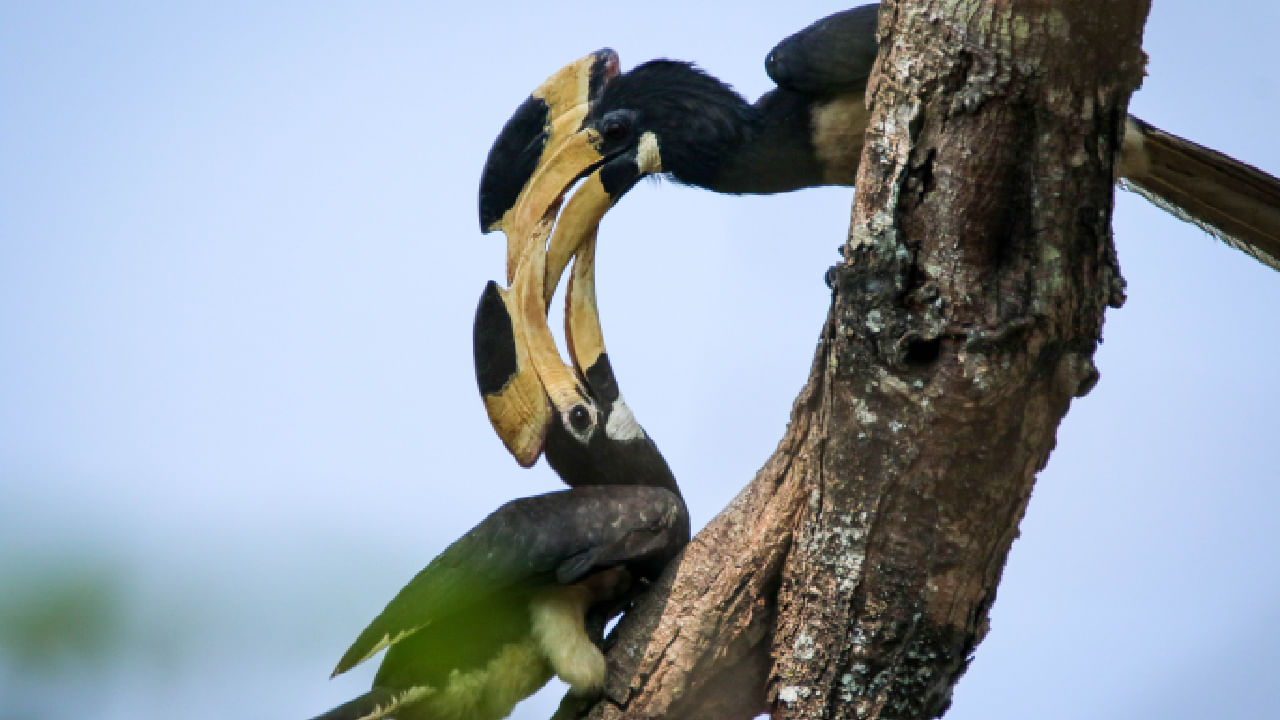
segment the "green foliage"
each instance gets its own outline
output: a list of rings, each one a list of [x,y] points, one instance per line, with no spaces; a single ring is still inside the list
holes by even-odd
[[[4,655],[11,669],[20,673],[52,673],[70,667],[99,666],[119,648],[124,639],[124,626],[122,590],[118,575],[103,567],[60,561],[26,565],[18,570],[3,572],[5,580],[0,587],[0,654]]]

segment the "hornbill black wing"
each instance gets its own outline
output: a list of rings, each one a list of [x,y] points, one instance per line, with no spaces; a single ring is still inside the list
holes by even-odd
[[[403,588],[359,636],[339,662],[333,675],[340,674],[418,631],[510,593],[527,597],[529,589],[554,583],[564,585],[575,583],[596,570],[627,564],[651,571],[651,563],[663,563],[688,540],[688,518],[682,502],[669,489],[641,486],[607,487],[583,487],[515,500],[505,504],[445,550]]]
[[[1197,226],[1267,265],[1280,271],[1280,180],[1259,169],[1211,149],[1159,129],[1129,115],[1118,174],[1128,186],[1164,210]],[[781,41],[766,58],[766,70],[779,87],[819,98],[845,94],[861,96],[877,55],[878,5],[866,5],[830,15]],[[820,137],[819,114],[814,112],[813,151],[820,156],[828,144]],[[851,181],[853,172],[841,172],[828,161],[824,179],[844,177]],[[848,153],[844,162],[858,162],[857,154]],[[860,138],[854,144],[860,149]]]
[[[314,720],[365,720],[393,716],[405,719],[449,717],[460,720],[505,717],[515,703],[533,693],[555,672],[577,689],[602,682],[603,661],[586,636],[583,622],[587,607],[618,598],[634,577],[650,579],[689,541],[689,518],[679,495],[659,486],[580,487],[508,502],[448,548],[401,590],[347,651],[334,674],[341,673],[387,647],[371,691],[320,716]],[[573,665],[585,645],[598,665]]]
[[[862,95],[878,54],[877,31],[879,4],[873,4],[852,8],[826,17],[784,39],[767,55],[765,63],[767,74],[779,87],[811,95],[827,95],[837,93],[854,93]]]

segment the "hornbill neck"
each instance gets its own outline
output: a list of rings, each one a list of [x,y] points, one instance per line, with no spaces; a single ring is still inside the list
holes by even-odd
[[[831,183],[824,175],[824,169],[812,142],[816,107],[812,98],[790,90],[779,88],[765,94],[752,108],[755,116],[752,131],[736,151],[723,158],[714,177],[702,186],[717,192],[733,194],[771,194]]]
[[[861,91],[814,95],[779,86],[752,105],[726,84],[690,63],[659,59],[641,65],[606,84],[589,120],[598,126],[608,114],[622,110],[635,113],[638,132],[652,132],[657,136],[663,171],[679,182],[729,194],[770,194],[827,184],[852,184],[852,171],[862,144],[861,134],[866,122]]]
[[[655,444],[632,418],[625,404],[620,403],[606,410],[606,419],[600,428],[606,432],[595,433],[584,445],[559,423],[552,423],[547,435],[544,453],[548,463],[566,484],[572,487],[608,485],[628,485],[657,487],[665,489],[682,498],[678,485],[668,465]],[[611,437],[607,428],[620,426],[624,423],[610,422],[614,413],[627,413],[625,434]]]
[[[589,401],[600,415],[584,436],[577,434],[561,413],[548,429],[544,450],[548,463],[567,485],[574,487],[609,485],[628,485],[658,487],[668,490],[683,500],[678,484],[665,459],[653,441],[639,424],[621,394],[607,353],[602,344],[591,343],[590,338],[580,337],[573,353],[578,375],[583,379],[583,388],[591,397]],[[595,325],[594,302],[580,303],[573,302],[590,282],[571,283],[571,300],[567,309],[569,338],[576,336],[574,321],[581,312],[589,313],[588,322]],[[590,265],[595,252],[590,252],[587,258]]]

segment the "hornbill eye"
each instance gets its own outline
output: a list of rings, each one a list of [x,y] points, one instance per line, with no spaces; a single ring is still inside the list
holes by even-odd
[[[631,134],[633,119],[631,112],[623,110],[615,110],[605,115],[600,124],[600,132],[603,139],[610,144],[615,144],[623,142],[628,139]]]
[[[569,421],[573,430],[578,433],[583,433],[590,427],[591,421],[591,414],[585,406],[581,405],[576,405],[569,411]]]

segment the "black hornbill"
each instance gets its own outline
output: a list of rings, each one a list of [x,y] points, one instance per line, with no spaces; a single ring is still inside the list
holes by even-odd
[[[689,540],[689,516],[675,479],[657,447],[637,423],[621,397],[604,348],[594,296],[595,226],[612,201],[597,180],[585,183],[560,215],[559,241],[575,259],[567,297],[566,321],[572,367],[562,361],[546,324],[545,249],[550,219],[536,223],[529,238],[512,240],[517,251],[510,291],[489,282],[477,308],[473,340],[477,381],[497,431],[522,464],[531,464],[541,452],[570,489],[508,502],[440,554],[395,597],[341,658],[335,676],[388,648],[371,691],[316,719],[349,720],[395,717],[405,720],[497,720],[557,674],[579,695],[599,691],[606,677],[605,660],[595,641],[606,619],[622,610],[635,591],[658,574]],[[542,214],[551,219],[560,204],[556,195]]]
[[[480,186],[480,219],[482,232],[505,226],[522,193],[545,196],[602,161],[638,153],[641,139],[651,135],[661,171],[680,182],[732,194],[768,194],[821,185],[853,185],[868,115],[863,92],[877,56],[878,5],[866,5],[832,15],[781,41],[766,57],[766,70],[777,86],[751,105],[728,86],[689,63],[664,60],[647,62],[624,74],[602,75],[603,84],[584,89],[577,106],[589,108],[577,134],[548,136],[528,113],[517,113],[502,130],[489,155]],[[1267,264],[1280,270],[1280,181],[1266,173],[1217,152],[1159,130],[1130,115],[1117,171],[1119,178],[1164,209],[1194,223]],[[529,163],[533,155],[542,156],[544,165]]]

